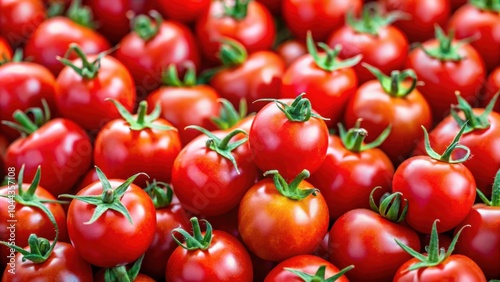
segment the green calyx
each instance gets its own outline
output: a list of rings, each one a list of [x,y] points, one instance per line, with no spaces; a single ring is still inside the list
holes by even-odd
[[[95,25],[93,21],[93,16],[91,8],[87,6],[82,6],[81,0],[73,0],[69,8],[67,13],[67,17],[71,19],[74,22],[82,26],[90,28],[95,28]],[[50,12],[53,13],[57,11],[55,11]]]
[[[168,183],[162,182],[157,182],[155,178],[151,184],[148,183],[144,191],[148,193],[153,202],[156,209],[159,209],[167,207],[171,204],[173,196],[173,191],[171,187]]]
[[[375,191],[382,188],[379,186],[372,190],[370,197],[370,206],[372,210],[378,213],[383,217],[393,222],[397,223],[401,222],[405,219],[406,213],[407,215],[408,204],[406,199],[404,199],[404,206],[403,211],[400,212],[401,205],[403,201],[402,193],[396,192],[398,193],[393,193],[383,198],[379,206],[376,204],[373,196]]]
[[[457,241],[462,231],[466,227],[470,227],[470,225],[466,225],[461,228],[455,236],[452,241],[447,251],[443,248],[439,248],[439,242],[437,229],[436,224],[439,220],[436,219],[433,224],[430,238],[430,242],[428,246],[426,246],[427,255],[422,254],[416,251],[405,245],[397,239],[395,238],[396,243],[404,250],[409,254],[420,261],[420,262],[414,264],[408,268],[408,271],[416,270],[417,269],[437,266],[443,262],[451,255],[454,250]]]
[[[191,87],[196,85],[197,81],[196,72],[194,64],[191,62],[187,65],[187,69],[183,81],[181,81],[178,74],[177,67],[175,64],[170,64],[167,69],[167,71],[162,72],[162,81],[163,85],[173,87]]]
[[[346,15],[346,23],[355,31],[359,33],[371,34],[372,35],[377,36],[381,28],[387,26],[396,21],[402,19],[408,19],[408,15],[399,11],[395,11],[384,15],[381,8],[379,4],[373,3],[369,3],[364,6],[362,13],[361,18],[355,19],[353,11],[349,11]]]
[[[273,175],[273,181],[275,186],[281,195],[293,200],[301,200],[306,198],[310,195],[316,196],[319,191],[320,190],[315,188],[309,189],[303,189],[299,188],[299,187],[303,180],[304,180],[310,176],[310,174],[308,170],[305,169],[300,173],[288,184],[283,177],[279,173],[277,170],[271,170],[264,173],[264,176]]]
[[[59,197],[75,199],[86,203],[95,206],[94,212],[90,220],[83,224],[93,224],[102,215],[109,210],[115,211],[126,217],[130,224],[133,224],[130,214],[124,205],[120,201],[133,181],[140,175],[147,175],[144,173],[138,173],[130,177],[123,183],[113,190],[109,181],[102,171],[96,166],[97,175],[103,188],[101,195],[85,196],[81,196],[66,194],[59,195]]]
[[[228,1],[222,1],[222,3],[224,10],[224,16],[232,17],[233,19],[237,20],[241,20],[245,18],[246,18],[248,11],[248,6],[251,0],[235,0],[234,3],[228,4]]]
[[[125,266],[118,266],[113,268],[109,268],[105,270],[104,276],[105,282],[134,282],[137,277],[140,271],[141,266],[145,255],[142,255],[133,265],[128,271]]]
[[[465,99],[461,97],[457,91],[456,96],[458,101],[458,105],[453,105],[451,109],[451,115],[460,127],[466,125],[464,132],[464,134],[477,130],[481,130],[486,129],[490,127],[490,123],[488,119],[494,107],[500,93],[500,92],[495,95],[491,100],[487,106],[482,114],[478,116],[474,114],[473,110],[469,103]],[[460,118],[457,111],[461,111],[464,113],[465,119]]]
[[[340,123],[338,123],[340,139],[342,140],[344,147],[350,151],[357,153],[367,150],[375,148],[381,145],[386,139],[389,136],[392,126],[390,125],[372,142],[368,144],[364,144],[364,140],[368,133],[365,129],[361,128],[360,125],[362,119],[358,119],[356,122],[354,127],[350,129],[346,132],[344,126]]]
[[[438,46],[433,48],[428,49],[424,48],[420,43],[416,45],[428,56],[443,62],[443,61],[447,61],[458,62],[465,58],[458,53],[462,46],[471,42],[475,38],[469,38],[462,40],[454,42],[454,31],[450,30],[448,35],[445,34],[443,30],[440,26],[436,25],[435,28],[435,37],[438,42]]]
[[[165,130],[172,130],[177,131],[177,129],[173,127],[154,123],[157,119],[158,120],[161,114],[161,107],[160,102],[156,103],[155,108],[151,114],[147,115],[147,101],[142,101],[139,103],[138,112],[135,118],[120,102],[113,99],[106,99],[113,103],[122,117],[129,125],[130,129],[134,131],[138,131],[143,130],[148,128],[162,131]]]
[[[260,99],[253,101],[255,102],[266,101],[275,102],[276,106],[283,112],[289,121],[296,122],[304,122],[308,121],[312,117],[317,118],[325,120],[329,120],[328,118],[324,118],[317,114],[313,113],[312,107],[311,103],[309,99],[303,97],[306,93],[302,93],[295,98],[291,105],[288,105],[282,101],[278,99]]]
[[[346,267],[341,270],[336,274],[328,278],[324,277],[326,276],[326,265],[323,265],[318,268],[317,272],[313,275],[294,269],[290,268],[283,268],[286,270],[294,274],[300,278],[305,282],[332,282],[337,281],[341,277],[347,272],[354,268],[354,266],[352,265]]]
[[[480,198],[486,205],[494,207],[500,207],[500,169],[499,169],[496,174],[493,184],[492,191],[492,196],[491,201],[482,193],[480,189],[476,189],[477,193]]]
[[[247,104],[246,99],[242,98],[239,104],[239,113],[235,108],[227,99],[221,98],[217,100],[222,104],[219,116],[217,117],[212,117],[211,120],[217,127],[217,128],[222,130],[226,130],[234,126],[239,122],[246,117],[247,113]]]
[[[98,74],[101,65],[101,61],[103,57],[113,52],[117,48],[115,48],[99,53],[97,57],[93,62],[89,62],[87,56],[78,44],[74,43],[71,43],[68,49],[65,54],[64,59],[58,56],[57,59],[63,64],[71,68],[79,75],[84,79],[94,79]],[[82,67],[76,66],[72,61],[68,59],[69,55],[73,52],[75,52],[77,56],[81,59],[82,63]]]
[[[366,63],[362,63],[362,66],[369,70],[378,80],[383,90],[388,94],[393,97],[404,97],[408,95],[413,92],[417,85],[418,81],[416,74],[412,69],[407,69],[402,71],[396,70],[392,70],[390,77],[387,76],[378,69]],[[404,83],[407,79],[411,79],[411,83],[409,87],[404,87]]]
[[[16,110],[13,114],[13,118],[16,122],[7,121],[3,120],[2,123],[3,124],[20,132],[23,137],[24,137],[33,133],[44,124],[50,120],[50,110],[48,105],[45,99],[41,99],[43,109],[36,107],[29,108],[24,112],[20,110]],[[34,119],[33,118],[33,122],[28,116],[28,114],[32,114]]]
[[[469,159],[471,153],[469,148],[463,145],[459,144],[459,141],[467,126],[467,121],[462,126],[460,130],[442,155],[440,155],[432,149],[430,144],[428,132],[424,126],[421,126],[424,132],[424,142],[426,153],[432,158],[439,161],[449,163],[451,164],[462,163]],[[455,149],[462,149],[466,151],[466,154],[462,158],[455,160],[451,159],[452,154]]]
[[[469,3],[474,6],[478,8],[479,10],[493,12],[500,12],[500,0],[469,0]]]
[[[216,136],[211,132],[199,126],[192,125],[185,128],[186,129],[196,129],[204,134],[210,138],[206,142],[206,147],[211,150],[214,151],[221,156],[229,160],[233,165],[237,173],[240,174],[236,161],[232,153],[238,147],[247,142],[248,138],[248,134],[244,130],[240,129],[235,129],[227,134],[222,140]],[[235,142],[230,143],[230,140],[238,134],[243,134],[247,136]]]
[[[206,250],[210,247],[212,239],[212,232],[213,230],[211,224],[207,221],[203,219],[201,221],[205,222],[206,228],[205,234],[203,236],[201,231],[199,221],[197,217],[191,217],[190,221],[192,225],[193,235],[190,234],[186,231],[180,227],[172,230],[172,238],[176,241],[178,245],[187,250]],[[181,234],[184,238],[185,242],[183,243],[176,238],[175,233]]]
[[[342,47],[338,45],[333,49],[326,44],[322,42],[318,43],[318,46],[323,50],[325,54],[319,54],[314,41],[312,37],[312,32],[308,31],[306,40],[308,53],[312,56],[317,66],[323,70],[329,72],[345,68],[352,67],[360,62],[362,58],[362,55],[358,55],[354,57],[345,60],[339,61],[338,56],[340,52]]]
[[[131,22],[131,28],[143,41],[148,41],[156,36],[159,32],[163,19],[159,13],[155,11],[152,11],[148,14],[151,16],[144,15],[140,15],[134,18]]]
[[[241,65],[247,60],[248,54],[245,48],[242,44],[235,40],[229,38],[225,38],[221,40],[220,50],[219,48],[218,56],[225,67],[233,67]]]
[[[2,53],[0,59],[0,66],[4,65],[8,63],[15,62],[22,62],[23,60],[23,51],[20,47],[19,49],[16,49],[13,56],[9,59],[7,58],[5,53]]]

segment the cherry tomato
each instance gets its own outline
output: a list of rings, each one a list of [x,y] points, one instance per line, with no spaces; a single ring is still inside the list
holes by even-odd
[[[209,8],[211,0],[156,0],[161,12],[166,18],[188,24],[194,21],[203,15]]]
[[[487,105],[495,95],[496,93],[500,91],[500,67],[498,67],[491,72],[488,78],[487,83],[485,87],[485,93],[484,98],[482,102],[482,106],[486,108]],[[494,110],[499,113],[500,113],[500,103],[496,103],[494,107]]]
[[[303,55],[307,53],[307,49],[305,45],[301,42],[297,40],[292,39],[286,41],[282,43],[277,47],[276,52],[281,56],[287,67],[291,65],[292,63]]]
[[[2,0],[0,3],[0,9],[3,13],[0,13],[0,36],[2,36],[14,47],[18,47],[26,42],[32,35],[32,34],[37,28],[47,17],[43,2],[40,0]]]
[[[127,13],[133,5],[133,2],[139,2],[141,1],[121,0],[110,1],[102,0],[88,0],[88,4],[92,10],[95,20],[98,24],[97,31],[106,37],[111,43],[116,43],[130,31],[130,27],[129,18],[127,17]]]

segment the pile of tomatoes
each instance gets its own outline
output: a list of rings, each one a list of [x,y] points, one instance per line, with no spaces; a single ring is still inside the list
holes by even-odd
[[[486,281],[500,278],[500,101],[500,1],[496,0],[174,0],[4,0],[0,2],[0,174],[0,256],[2,281],[459,281]]]

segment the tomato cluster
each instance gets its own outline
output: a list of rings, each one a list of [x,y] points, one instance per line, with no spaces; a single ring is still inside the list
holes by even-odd
[[[10,0],[2,0],[0,4],[0,255],[2,281],[399,281],[500,281],[500,102],[500,0]]]

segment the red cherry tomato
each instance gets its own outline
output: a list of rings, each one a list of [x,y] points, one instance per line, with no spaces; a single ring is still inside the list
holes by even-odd
[[[484,98],[482,102],[482,107],[486,107],[488,103],[489,103],[496,93],[500,91],[500,67],[498,67],[491,72],[488,78],[487,83],[484,89],[485,89],[485,93]],[[500,113],[500,103],[496,103],[494,107],[494,110],[499,113]]]
[[[92,10],[95,20],[98,24],[97,31],[106,37],[110,42],[115,43],[117,42],[130,31],[130,21],[126,14],[131,8],[134,2],[139,2],[141,1],[121,0],[110,1],[102,0],[88,0],[88,4]]]
[[[325,278],[329,278],[335,275],[340,272],[338,268],[334,265],[328,261],[318,257],[311,255],[298,255],[280,262],[265,278],[264,282],[300,282],[305,280],[293,273],[287,269],[292,269],[298,271],[309,274],[313,277],[320,267],[325,266]],[[346,282],[350,281],[344,276],[342,276],[334,281],[338,282]]]
[[[0,3],[0,10],[2,11],[0,14],[0,36],[2,36],[14,47],[18,47],[26,42],[32,35],[32,34],[37,28],[47,17],[43,2],[40,0],[2,0]]]
[[[194,21],[203,15],[209,8],[211,0],[156,0],[161,12],[166,18],[188,24]]]
[[[303,55],[307,53],[307,49],[305,45],[301,42],[297,40],[292,39],[286,41],[282,43],[277,47],[276,52],[281,56],[287,67],[289,66],[295,61]]]

